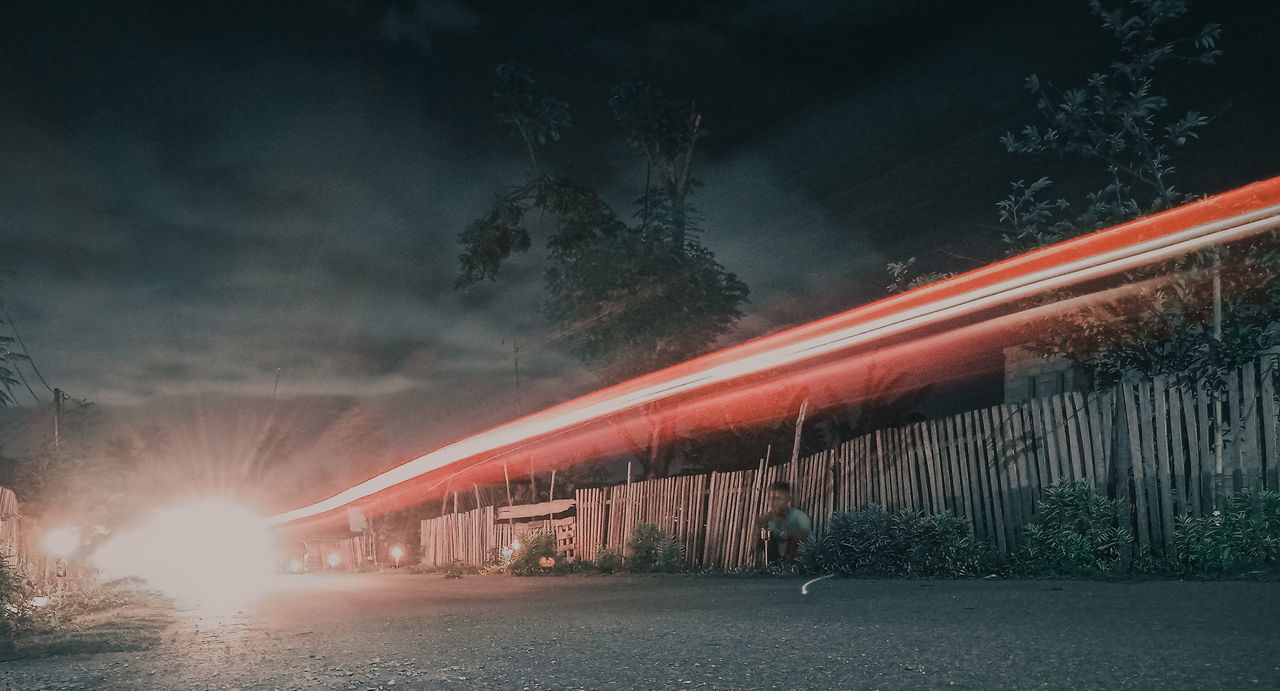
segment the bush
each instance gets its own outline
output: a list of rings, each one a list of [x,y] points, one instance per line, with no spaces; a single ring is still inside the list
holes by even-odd
[[[1101,575],[1125,570],[1134,535],[1122,523],[1127,523],[1127,516],[1121,516],[1119,501],[1098,496],[1088,480],[1078,480],[1047,486],[1038,505],[1038,519],[1024,528],[1024,542],[1015,559],[1015,570],[1026,575],[1045,576],[1078,576]]]
[[[895,542],[906,546],[906,552],[902,567],[904,574],[910,576],[951,578],[976,576],[978,572],[981,552],[968,523],[950,514],[923,515],[917,512],[907,512],[896,515],[892,530]]]
[[[32,602],[39,593],[35,583],[18,569],[8,564],[7,560],[0,558],[0,649],[12,649],[17,641],[34,632],[43,620],[45,614]]]
[[[546,572],[548,568],[541,565],[539,560],[546,558],[557,559],[557,548],[555,533],[538,531],[526,533],[519,535],[520,549],[514,553],[508,566],[508,571],[515,575],[528,575]]]
[[[597,550],[594,564],[597,569],[604,573],[614,573],[623,569],[623,557],[619,552],[602,545]]]
[[[966,522],[950,514],[927,515],[907,511],[890,514],[877,504],[867,508],[834,514],[825,535],[804,543],[798,558],[802,569],[813,572],[828,572],[851,576],[897,576],[954,578],[974,576],[978,571],[982,553]]]
[[[683,548],[673,536],[655,525],[642,523],[635,526],[628,541],[630,555],[626,566],[633,572],[676,572],[681,569],[683,562]]]
[[[1273,491],[1254,492],[1247,490],[1227,497],[1222,509],[1205,518],[1185,517],[1179,520],[1175,530],[1175,549],[1178,566],[1186,572],[1197,575],[1214,576],[1235,576],[1277,566],[1280,562],[1280,493]]]
[[[801,547],[799,560],[814,572],[831,572],[844,575],[890,575],[895,571],[891,557],[893,551],[891,534],[892,516],[877,504],[865,509],[834,513],[825,534],[816,540],[812,538]]]

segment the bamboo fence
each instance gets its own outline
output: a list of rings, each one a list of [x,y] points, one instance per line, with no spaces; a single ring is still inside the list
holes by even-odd
[[[683,546],[688,567],[726,570],[755,564],[761,552],[755,518],[764,512],[768,485],[778,479],[791,481],[796,504],[813,516],[815,533],[822,533],[832,513],[879,504],[887,509],[954,514],[968,521],[977,537],[1005,555],[1021,544],[1023,526],[1035,518],[1037,501],[1050,484],[1079,479],[1090,481],[1099,493],[1121,500],[1139,546],[1160,554],[1172,549],[1175,523],[1179,516],[1202,516],[1212,512],[1227,492],[1280,488],[1280,425],[1276,355],[1268,355],[1230,374],[1217,390],[1161,378],[1089,393],[1074,392],[965,412],[951,417],[873,432],[799,461],[740,471],[660,479],[576,491],[576,549],[577,558],[593,559],[600,545],[623,552],[634,525],[653,522],[675,536]],[[490,514],[471,512],[422,522],[424,554],[482,560],[490,549],[509,542],[509,536],[498,536]]]
[[[563,556],[574,557],[575,535],[577,527],[573,518],[510,522],[496,519],[496,506],[484,506],[465,512],[455,513],[421,521],[420,540],[422,564],[433,566],[442,566],[455,563],[482,565],[496,560],[502,547],[509,546],[521,534],[533,532],[554,532],[557,539],[557,552]]]
[[[61,590],[91,573],[91,569],[82,560],[76,559],[67,560],[46,554],[40,542],[41,531],[37,520],[22,515],[19,502],[13,490],[0,486],[0,558],[7,567],[19,571],[34,581],[41,592],[49,593]]]

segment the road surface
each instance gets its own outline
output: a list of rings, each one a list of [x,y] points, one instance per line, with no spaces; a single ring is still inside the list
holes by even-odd
[[[539,577],[472,576],[452,581],[438,576],[369,574],[281,577],[281,589],[241,614],[215,616],[187,607],[154,648],[143,651],[71,655],[0,663],[0,688],[288,689],[521,688],[1009,688],[1280,688],[1280,583],[1119,583],[1019,581],[822,581],[803,597],[800,580],[693,577]]]

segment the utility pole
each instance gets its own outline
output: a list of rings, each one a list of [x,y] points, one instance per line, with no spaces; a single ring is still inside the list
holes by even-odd
[[[54,388],[54,404],[53,433],[54,449],[60,448],[60,420],[62,412],[62,405],[65,395],[63,391],[59,388]]]
[[[517,415],[522,417],[521,394],[520,385],[518,343],[513,339],[512,347],[513,351],[513,359],[516,393],[516,399]]]
[[[1223,447],[1226,437],[1223,421],[1222,391],[1213,391],[1217,436],[1215,447],[1215,494],[1212,505],[1217,506],[1224,492],[1223,468]],[[1221,363],[1223,297],[1222,292],[1221,263],[1221,247],[1217,245],[1214,249],[1214,264],[1212,277],[1213,293],[1213,339],[1218,350],[1217,357]]]
[[[273,403],[276,399],[281,372],[281,368],[277,368],[275,374],[275,378],[273,388],[273,395],[272,397]]]

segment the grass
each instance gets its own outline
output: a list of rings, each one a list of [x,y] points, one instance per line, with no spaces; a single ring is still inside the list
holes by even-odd
[[[9,660],[67,654],[135,651],[150,648],[161,641],[163,633],[174,621],[172,603],[160,595],[142,588],[135,582],[116,581],[105,584],[91,583],[81,585],[54,596],[48,605],[49,615],[41,627],[18,641],[12,650],[6,651],[0,659]]]

